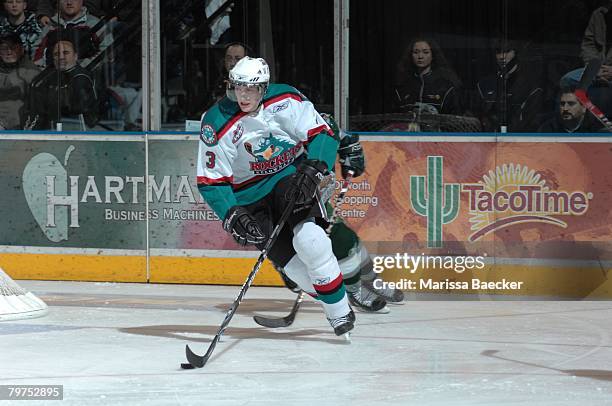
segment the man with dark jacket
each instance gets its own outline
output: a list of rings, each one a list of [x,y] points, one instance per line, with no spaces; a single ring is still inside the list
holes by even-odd
[[[533,69],[529,69],[520,62],[518,56],[518,47],[515,42],[507,41],[498,46],[496,52],[496,58],[499,70],[494,74],[486,77],[478,82],[477,86],[478,104],[477,110],[485,131],[501,131],[504,126],[508,132],[525,132],[534,131],[538,128],[537,115],[541,113],[544,98],[544,94],[538,74]]]
[[[62,130],[84,130],[95,125],[98,119],[98,102],[95,87],[95,83],[91,73],[79,65],[75,42],[75,34],[69,30],[65,30],[59,35],[52,37],[50,41],[49,52],[53,52],[53,66],[47,68],[32,82],[31,97],[31,106],[32,114],[38,115],[37,129],[54,129],[59,121],[63,124]]]
[[[590,133],[602,131],[603,125],[594,118],[579,101],[575,94],[575,87],[569,87],[561,89],[559,96],[559,110],[555,117],[545,122],[538,130],[538,132],[545,133]]]

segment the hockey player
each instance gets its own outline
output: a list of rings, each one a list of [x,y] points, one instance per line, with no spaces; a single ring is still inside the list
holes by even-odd
[[[348,303],[342,276],[329,239],[321,227],[314,220],[323,216],[317,195],[319,183],[333,167],[338,144],[333,132],[307,99],[293,87],[281,84],[269,84],[270,75],[267,63],[261,58],[244,57],[230,71],[226,95],[202,116],[198,156],[197,177],[198,187],[204,199],[223,221],[223,227],[241,245],[252,244],[262,249],[289,201],[294,198],[295,206],[272,248],[268,251],[268,258],[301,278],[301,286],[307,285],[322,303],[327,317],[336,335],[342,335],[354,327],[355,316]]]
[[[385,313],[389,311],[385,302],[400,303],[404,300],[404,293],[398,289],[375,289],[373,283],[377,276],[373,269],[373,264],[366,249],[361,243],[357,234],[340,219],[336,219],[329,234],[332,242],[332,248],[340,266],[350,303],[363,311]],[[365,156],[357,134],[349,134],[340,130],[333,117],[327,114],[321,114],[332,130],[341,139],[338,151],[338,156],[341,167],[342,178],[346,178],[350,170],[354,177],[359,177],[365,170]],[[291,279],[287,280],[286,271],[279,267],[283,280],[288,288],[295,291],[300,289]],[[330,216],[333,211],[331,204],[327,204],[327,209]],[[323,224],[325,229],[330,224]]]

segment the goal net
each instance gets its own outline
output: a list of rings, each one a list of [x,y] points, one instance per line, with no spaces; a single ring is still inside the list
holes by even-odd
[[[46,314],[48,310],[47,306],[44,302],[34,295],[21,287],[14,281],[0,268],[0,321],[13,320],[40,317]]]

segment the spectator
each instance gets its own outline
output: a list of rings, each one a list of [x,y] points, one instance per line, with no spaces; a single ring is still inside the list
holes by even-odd
[[[23,46],[26,55],[32,60],[36,49],[41,39],[42,29],[38,23],[35,14],[26,10],[28,3],[24,0],[2,0],[3,6],[6,16],[0,17],[0,35],[11,32],[18,35]]]
[[[396,110],[403,111],[416,109],[420,111],[447,114],[463,114],[459,93],[461,82],[455,72],[451,69],[438,44],[430,38],[417,38],[412,40],[401,57],[397,70],[396,85],[394,89],[397,103]]]
[[[97,121],[98,102],[93,78],[90,72],[78,64],[79,57],[76,48],[76,39],[78,34],[71,30],[61,31],[61,35],[51,35],[49,43],[49,50],[53,56],[53,66],[49,67],[36,78],[32,84],[31,97],[31,106],[32,114],[38,115],[37,129],[53,129],[58,122],[66,123],[62,129],[84,130],[95,125]]]
[[[506,127],[509,132],[524,132],[535,131],[538,127],[537,119],[543,108],[544,92],[540,85],[540,77],[532,67],[523,66],[518,55],[518,45],[512,41],[503,41],[497,48],[495,53],[498,69],[496,73],[486,77],[477,83],[477,104],[476,109],[485,131],[501,131],[501,127]]]
[[[55,13],[55,5],[57,0],[31,0],[31,10],[34,10],[39,22],[42,27],[47,26],[51,22],[51,18]],[[85,0],[84,4],[89,12],[95,16],[100,17],[104,16],[110,7],[110,0]]]
[[[612,16],[609,9],[612,9],[612,0],[609,0],[606,5],[598,8],[592,13],[587,27],[585,31],[581,46],[581,56],[585,64],[592,59],[601,59],[603,63],[600,73],[600,77],[606,81],[612,80],[612,40],[608,31],[608,25]]]
[[[220,75],[211,93],[206,109],[226,95],[227,79],[229,72],[236,64],[240,60],[249,54],[249,48],[244,44],[240,42],[231,42],[224,47],[224,54],[220,71]]]
[[[597,132],[601,131],[603,127],[592,115],[586,113],[586,109],[578,100],[575,94],[575,87],[567,87],[560,90],[559,106],[559,110],[555,117],[545,122],[538,130],[538,132],[551,133],[574,133]]]
[[[593,59],[601,59],[602,65],[597,75],[597,79],[589,90],[589,95],[592,101],[608,116],[612,113],[612,34],[608,31],[612,29],[612,0],[609,0],[607,4],[594,10],[591,16],[588,24],[585,30],[581,45],[581,56],[585,65]],[[574,86],[578,83],[584,71],[584,67],[569,72],[562,77],[560,83],[561,87]]]
[[[24,56],[24,49],[19,37],[14,33],[5,33],[0,36],[0,120],[4,129],[23,129],[27,115],[26,104],[30,84],[40,71],[28,58]]]
[[[93,69],[94,67],[90,65],[95,59],[106,50],[113,41],[112,34],[100,19],[89,13],[87,8],[83,6],[83,0],[59,0],[60,8],[59,12],[52,17],[50,22],[43,30],[43,38],[40,45],[36,51],[34,62],[42,66],[48,65],[50,61],[50,56],[44,53],[48,49],[49,35],[59,29],[73,29],[76,34],[76,43],[78,54],[80,55],[82,67]]]

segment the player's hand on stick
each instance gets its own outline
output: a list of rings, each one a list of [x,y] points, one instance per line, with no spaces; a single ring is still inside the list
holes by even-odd
[[[318,186],[328,172],[327,164],[323,161],[317,160],[306,159],[299,164],[296,172],[292,175],[289,186],[285,195],[287,201],[295,200],[296,206],[309,206],[313,204],[316,192],[318,191]]]
[[[239,245],[244,246],[248,244],[252,244],[254,245],[263,243],[266,241],[266,237],[253,216],[242,206],[233,206],[228,212],[223,222],[223,226],[224,230],[231,234]]]
[[[353,171],[353,177],[357,177],[364,173],[365,167],[365,158],[363,149],[359,141],[359,137],[356,133],[351,135],[347,135],[342,139],[338,150],[339,160],[341,165],[342,175],[345,180],[348,175],[349,171]]]

